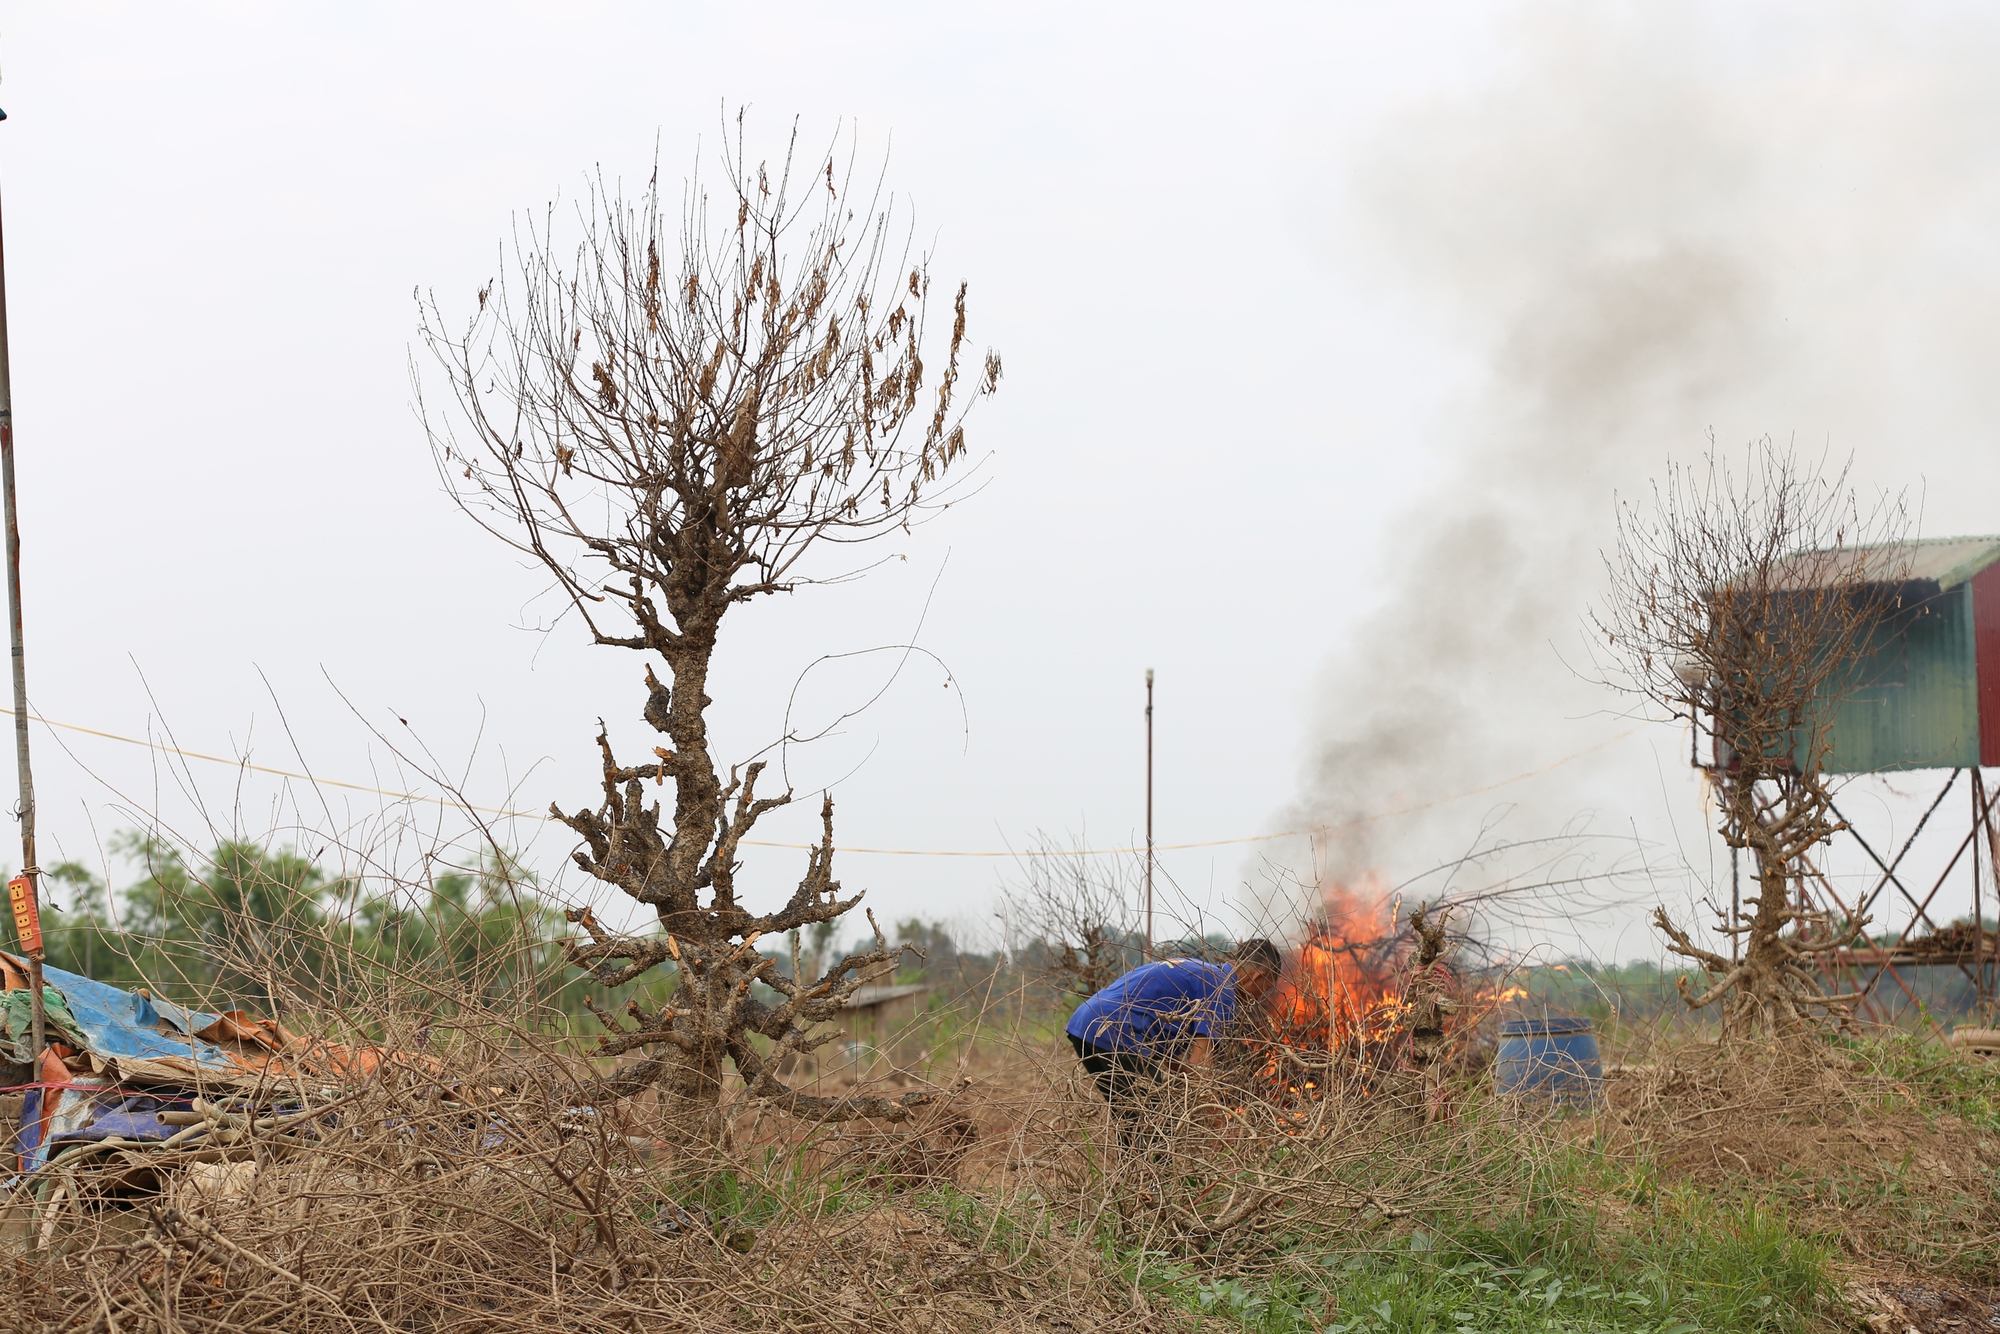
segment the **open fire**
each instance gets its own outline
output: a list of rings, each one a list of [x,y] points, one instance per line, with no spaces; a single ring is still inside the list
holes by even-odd
[[[1289,1046],[1319,1051],[1355,1051],[1392,1038],[1401,1001],[1400,967],[1411,943],[1395,923],[1395,902],[1385,893],[1372,887],[1329,886],[1322,891],[1322,911],[1308,924],[1299,946],[1287,960],[1285,972],[1267,999],[1266,1006],[1279,1040]]]
[[[1383,1068],[1393,1057],[1400,1015],[1405,1006],[1402,966],[1412,951],[1408,932],[1399,932],[1394,898],[1375,885],[1323,887],[1319,911],[1308,921],[1297,947],[1286,951],[1284,971],[1264,1000],[1263,1032],[1244,1039],[1247,1056],[1263,1096],[1284,1107],[1321,1098],[1331,1080]]]
[[[1468,1018],[1460,981],[1450,963],[1442,918],[1419,912],[1402,921],[1400,901],[1378,884],[1323,886],[1320,907],[1287,957],[1283,975],[1264,1000],[1265,1033],[1247,1041],[1252,1069],[1257,1071],[1265,1096],[1281,1105],[1295,1106],[1321,1098],[1335,1079],[1366,1092],[1380,1075],[1397,1068],[1434,1069],[1454,1045]]]

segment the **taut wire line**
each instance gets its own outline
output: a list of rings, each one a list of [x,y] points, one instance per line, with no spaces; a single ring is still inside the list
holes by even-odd
[[[309,775],[232,758],[191,751],[31,714],[31,720],[47,726],[141,747],[161,753],[362,793],[512,818],[550,819],[549,813],[483,807],[436,796],[396,791]],[[1321,834],[1426,810],[1502,788],[1551,771],[1638,733],[1646,724],[1639,724],[1537,769],[1426,802],[1395,808],[1333,823],[1261,835],[1155,845],[1154,852],[1188,850],[1258,843]],[[925,850],[837,846],[837,852],[852,854],[936,857],[1005,858],[1127,855],[1145,853],[1145,846],[1069,849],[990,850]],[[741,846],[811,851],[819,845],[744,839]],[[13,710],[0,707],[0,714],[13,717]]]

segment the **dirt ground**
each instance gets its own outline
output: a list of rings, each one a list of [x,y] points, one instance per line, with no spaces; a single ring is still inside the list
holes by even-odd
[[[2000,1289],[1966,1286],[1947,1277],[1887,1274],[1868,1278],[1856,1277],[1847,1284],[1845,1295],[1872,1334],[1972,1334],[1985,1330],[2000,1330]]]

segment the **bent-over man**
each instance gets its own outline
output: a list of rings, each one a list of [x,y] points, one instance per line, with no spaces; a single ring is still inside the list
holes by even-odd
[[[1277,948],[1264,938],[1242,941],[1224,962],[1176,958],[1145,964],[1128,972],[1081,1004],[1065,1030],[1085,1070],[1093,1076],[1118,1122],[1120,1142],[1129,1146],[1144,1120],[1147,1096],[1165,1069],[1208,1064],[1213,1040],[1234,1020],[1239,999],[1256,1003],[1277,980],[1283,963]]]

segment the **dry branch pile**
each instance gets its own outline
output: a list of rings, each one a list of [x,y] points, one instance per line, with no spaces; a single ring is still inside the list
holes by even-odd
[[[279,1328],[288,1331],[626,1331],[660,1325],[689,1330],[941,1328],[1023,1330],[1118,1327],[1132,1315],[1089,1252],[997,1258],[977,1234],[893,1205],[898,1194],[948,1184],[977,1137],[967,1118],[947,1112],[915,1128],[814,1146],[792,1141],[748,1204],[759,1173],[750,1158],[693,1154],[657,1139],[658,1119],[579,1104],[579,1080],[546,1054],[496,1053],[482,1060],[469,1048],[427,1072],[387,1062],[375,1077],[286,1126],[244,1122],[226,1147],[193,1164],[112,1151],[76,1159],[34,1180],[5,1216],[19,1281],[0,1293],[0,1323],[9,1329],[125,1333]],[[866,1181],[867,1195],[843,1196],[852,1181]]]

